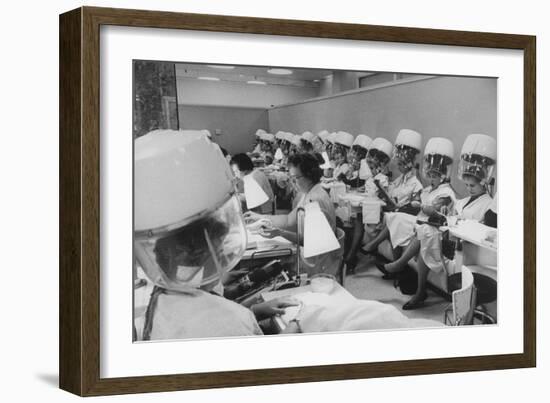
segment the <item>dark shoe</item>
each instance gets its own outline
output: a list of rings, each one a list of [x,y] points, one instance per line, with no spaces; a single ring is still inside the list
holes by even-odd
[[[346,269],[347,273],[351,274],[355,274],[355,269],[357,265],[358,261],[358,260],[357,256],[353,256],[355,257],[346,260]]]
[[[403,305],[402,309],[405,310],[414,310],[423,307],[427,298],[427,293],[424,293],[416,302],[412,302],[412,299]]]
[[[385,276],[392,274],[388,272],[385,268],[383,263],[377,261],[376,263],[375,261],[375,265],[384,275]]]
[[[401,272],[387,272],[387,269],[386,271],[387,273],[382,276],[382,279],[387,280],[396,280],[400,278],[401,276]]]

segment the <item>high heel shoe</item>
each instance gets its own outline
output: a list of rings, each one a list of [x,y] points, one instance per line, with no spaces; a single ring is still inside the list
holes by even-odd
[[[416,300],[418,301],[413,302],[414,297],[409,301],[403,305],[402,309],[405,310],[412,310],[417,309],[423,307],[427,298],[427,293],[425,292]]]
[[[401,272],[390,272],[386,269],[384,264],[380,262],[375,262],[375,266],[383,273],[382,279],[387,280],[396,280],[400,278],[401,274]]]
[[[348,273],[351,274],[355,274],[355,270],[358,263],[358,259],[356,255],[352,258],[346,259],[346,268]]]
[[[390,274],[385,268],[383,263],[377,261],[374,263],[378,270],[380,270],[384,275],[385,276],[390,275]]]

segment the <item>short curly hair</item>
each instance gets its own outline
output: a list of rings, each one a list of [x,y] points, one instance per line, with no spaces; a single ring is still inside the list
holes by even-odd
[[[320,167],[320,162],[313,154],[309,153],[299,153],[289,157],[288,162],[288,166],[293,166],[300,169],[303,176],[312,181],[313,185],[319,183],[321,178],[323,175],[323,171]]]

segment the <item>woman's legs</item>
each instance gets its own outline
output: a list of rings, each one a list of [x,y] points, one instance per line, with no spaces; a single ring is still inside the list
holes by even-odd
[[[380,243],[389,238],[390,233],[388,227],[384,225],[383,229],[380,232],[376,237],[368,242],[362,250],[368,253],[374,252]]]
[[[427,283],[427,278],[430,271],[429,267],[425,263],[421,256],[419,254],[417,263],[418,275],[418,284],[416,292],[413,296],[408,302],[403,305],[403,310],[409,310],[416,309],[422,307],[424,301],[427,297],[427,291],[426,293]]]
[[[420,242],[417,238],[413,238],[399,258],[393,262],[384,265],[384,268],[390,273],[394,273],[402,271],[405,267],[409,261],[411,259],[419,253],[420,249]]]
[[[357,253],[362,241],[364,234],[364,226],[362,218],[362,214],[358,214],[354,222],[353,226],[352,239],[346,254],[345,259],[349,271],[353,272],[357,263]]]

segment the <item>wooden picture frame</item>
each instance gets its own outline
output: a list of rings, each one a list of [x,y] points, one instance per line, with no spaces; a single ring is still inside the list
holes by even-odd
[[[60,15],[60,327],[60,388],[82,396],[101,395],[319,381],[531,367],[536,365],[536,143],[535,137],[536,89],[536,42],[534,36],[471,32],[303,21],[86,7]],[[195,30],[225,33],[242,33],[426,44],[522,50],[524,54],[524,134],[524,245],[523,290],[524,302],[523,353],[497,355],[317,366],[118,378],[100,378],[100,281],[99,272],[100,224],[99,119],[100,29],[102,25]]]

